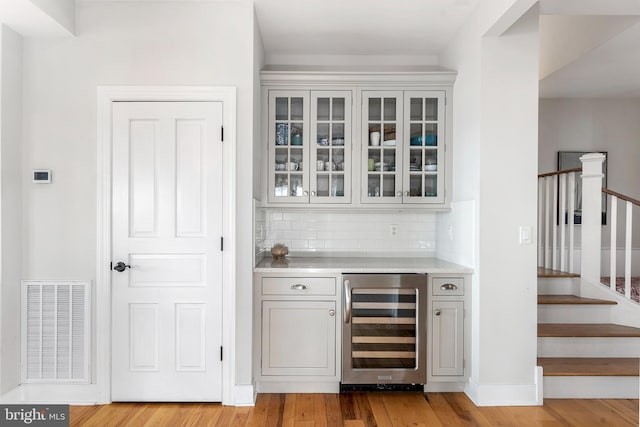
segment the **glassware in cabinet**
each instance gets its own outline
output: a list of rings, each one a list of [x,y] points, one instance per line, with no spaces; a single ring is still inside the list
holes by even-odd
[[[268,138],[269,156],[268,200],[272,202],[307,203],[309,199],[308,143],[309,127],[308,113],[309,107],[309,95],[307,91],[269,91],[269,98],[268,118],[269,134]]]
[[[404,127],[409,130],[403,142],[405,149],[403,164],[405,171],[403,179],[404,195],[403,203],[444,203],[444,131],[445,127],[444,118],[444,92],[438,91],[410,91],[405,93],[405,108],[407,112],[405,116]]]
[[[401,140],[402,126],[402,92],[388,91],[363,91],[362,99],[363,113],[363,120],[361,136],[362,154],[362,175],[361,202],[366,203],[401,203],[402,187],[401,172],[402,146],[397,141]]]
[[[351,203],[351,109],[351,91],[311,91],[311,126],[310,161],[311,166],[310,175],[310,203]]]

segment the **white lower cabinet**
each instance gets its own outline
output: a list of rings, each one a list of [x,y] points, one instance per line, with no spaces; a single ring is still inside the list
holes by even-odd
[[[336,376],[336,330],[335,301],[262,301],[262,344],[261,348],[262,358],[262,375],[307,375]]]
[[[470,356],[470,328],[468,310],[468,292],[467,288],[468,275],[440,274],[429,275],[429,311],[427,316],[428,328],[428,338],[427,391],[455,391],[462,390],[469,375],[465,362]]]
[[[460,376],[464,374],[464,369],[463,365],[464,357],[464,332],[463,321],[464,303],[461,301],[439,301],[437,300],[432,303],[432,343],[433,347],[432,356],[432,376]]]
[[[340,315],[341,311],[338,299],[338,276],[317,275],[255,274],[254,306],[256,315],[254,319],[254,348],[259,350],[254,353],[254,362],[257,392],[338,392],[340,377]]]

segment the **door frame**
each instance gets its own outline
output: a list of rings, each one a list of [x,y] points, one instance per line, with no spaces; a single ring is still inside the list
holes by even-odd
[[[224,129],[223,158],[223,232],[225,243],[222,255],[222,342],[223,348],[222,381],[222,405],[235,405],[235,341],[236,295],[235,291],[236,275],[236,195],[236,87],[197,86],[97,86],[97,205],[97,241],[96,282],[93,319],[95,323],[92,345],[93,382],[98,386],[97,402],[111,404],[111,272],[110,268],[112,241],[111,231],[112,133],[112,108],[114,102],[138,101],[161,102],[182,101],[201,102],[210,101],[223,103],[222,120]]]

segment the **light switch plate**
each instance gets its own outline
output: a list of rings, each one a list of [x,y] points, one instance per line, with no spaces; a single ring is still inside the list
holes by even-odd
[[[532,233],[532,227],[530,226],[520,226],[519,229],[519,244],[522,245],[528,245],[532,243],[531,235]]]

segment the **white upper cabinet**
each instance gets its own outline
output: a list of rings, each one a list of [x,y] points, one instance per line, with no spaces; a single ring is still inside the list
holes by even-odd
[[[351,153],[352,149],[351,132],[351,91],[311,91],[311,98],[311,165],[310,172],[311,176],[310,189],[311,203],[351,203]]]
[[[444,203],[446,161],[445,160],[445,93],[441,91],[406,91],[404,95],[404,119],[403,123],[405,131],[402,145],[404,149],[403,162],[403,203]]]
[[[448,71],[394,73],[334,73],[262,71],[264,109],[262,125],[264,146],[262,167],[268,177],[257,177],[262,183],[263,204],[277,206],[351,207],[449,209],[451,189],[451,94],[455,73]]]
[[[269,185],[268,200],[272,202],[303,203],[309,203],[309,93],[304,91],[274,91],[269,94],[269,109],[268,132],[269,161],[268,176]]]

